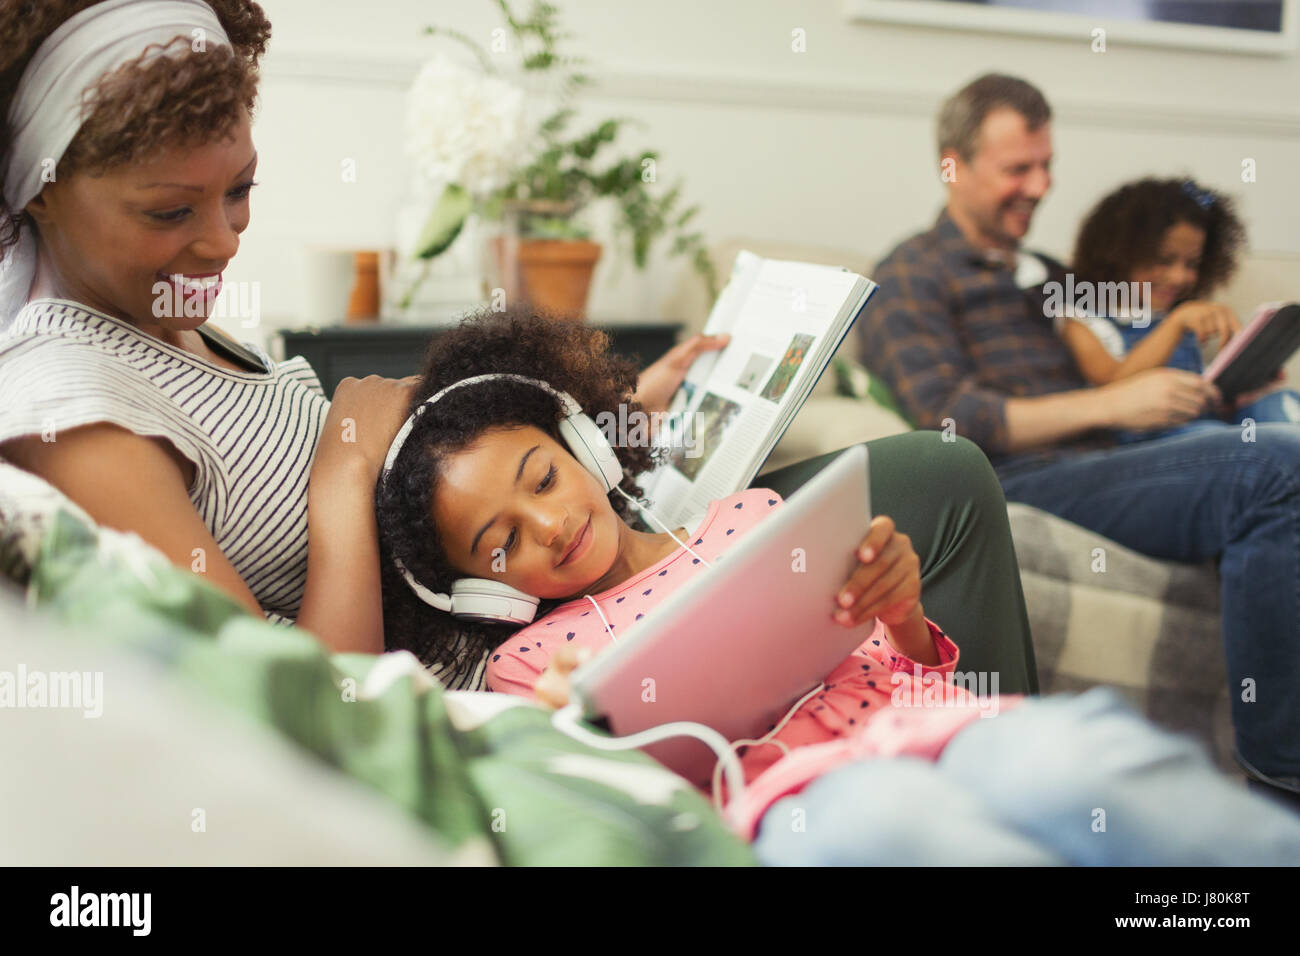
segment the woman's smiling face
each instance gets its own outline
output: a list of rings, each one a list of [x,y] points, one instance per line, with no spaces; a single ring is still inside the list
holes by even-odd
[[[433,513],[450,564],[466,576],[497,580],[526,593],[545,599],[570,597],[584,592],[610,570],[619,554],[624,523],[614,511],[599,481],[576,461],[566,448],[535,426],[489,428],[471,446],[448,458],[440,472]]]
[[[27,208],[37,222],[42,245],[56,268],[49,291],[132,322],[145,330],[191,330],[203,324],[219,289],[219,277],[239,247],[239,237],[250,221],[249,197],[256,160],[247,113],[243,111],[230,136],[197,147],[169,149],[147,159],[111,168],[100,175],[76,172],[51,182]]]

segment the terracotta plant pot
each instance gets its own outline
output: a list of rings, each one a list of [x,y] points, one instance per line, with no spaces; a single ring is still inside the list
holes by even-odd
[[[602,251],[601,244],[589,241],[545,239],[541,240],[521,240],[518,244],[518,263],[523,295],[537,308],[578,320],[585,319],[587,300],[593,271]]]
[[[355,281],[350,294],[346,315],[346,322],[372,322],[378,320],[380,307],[379,266],[379,253],[374,251],[357,251],[354,258]]]

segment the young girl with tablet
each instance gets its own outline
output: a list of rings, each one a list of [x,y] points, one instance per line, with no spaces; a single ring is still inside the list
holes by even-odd
[[[1227,306],[1210,298],[1234,275],[1246,233],[1228,197],[1189,180],[1145,179],[1124,185],[1100,200],[1087,216],[1078,234],[1073,259],[1076,288],[1087,282],[1096,290],[1094,314],[1061,315],[1057,326],[1085,378],[1097,386],[1163,365],[1199,374],[1203,371],[1200,345],[1215,337],[1221,347],[1242,328],[1237,316]],[[1163,434],[1230,423],[1300,421],[1300,394],[1274,385],[1234,399],[1227,418],[1209,413],[1168,433],[1120,431],[1120,441],[1145,440]],[[1124,282],[1144,300],[1113,311],[1103,307],[1101,289]]]
[[[857,566],[826,613],[862,631],[863,642],[763,740],[740,744],[746,788],[733,812],[770,862],[876,861],[880,845],[869,837],[869,820],[917,836],[918,862],[942,862],[943,853],[920,835],[931,829],[966,834],[984,862],[1262,862],[1300,859],[1300,820],[1221,778],[1195,744],[1151,727],[1108,690],[1038,702],[1006,694],[995,719],[980,719],[990,709],[950,680],[960,657],[955,643],[923,613],[918,559],[908,538],[883,514],[864,530]],[[663,598],[722,554],[781,503],[778,494],[754,488],[714,501],[701,521],[656,534],[632,527],[628,502],[586,463],[587,449],[559,421],[573,417],[566,396],[592,419],[628,394],[630,368],[599,347],[598,332],[518,311],[467,320],[431,355],[417,389],[420,399],[390,451],[377,494],[390,646],[408,647],[435,665],[449,654],[489,648],[488,687],[560,705],[567,699],[567,676],[582,654],[600,653],[617,630],[652,612]],[[814,783],[823,825],[814,838],[770,815],[773,803]],[[635,478],[652,464],[651,449],[613,443],[619,466],[612,483],[631,497],[637,494]],[[1099,818],[1091,814],[1104,793],[1109,839],[1087,842]],[[874,808],[907,804],[910,818],[877,818]],[[495,595],[496,607],[471,604],[475,586]],[[852,779],[865,768],[874,778],[870,790],[856,790]],[[937,675],[945,685],[942,694],[916,693]],[[494,624],[465,620],[467,612],[498,617]],[[856,808],[858,823],[840,816]]]

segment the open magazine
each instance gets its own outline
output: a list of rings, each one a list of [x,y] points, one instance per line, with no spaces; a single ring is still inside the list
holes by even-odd
[[[709,334],[729,333],[732,339],[724,350],[703,355],[690,368],[654,438],[666,459],[643,486],[656,516],[675,527],[691,516],[703,513],[710,502],[748,486],[793,420],[876,287],[872,281],[843,268],[766,259],[742,250],[703,330]]]

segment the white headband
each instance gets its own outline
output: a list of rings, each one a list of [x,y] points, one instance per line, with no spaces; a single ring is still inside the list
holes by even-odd
[[[24,70],[6,117],[11,140],[4,186],[5,203],[15,215],[44,188],[43,174],[55,168],[81,125],[82,96],[104,76],[144,54],[143,62],[181,51],[167,45],[182,35],[190,41],[187,51],[202,42],[205,48],[232,45],[213,10],[201,0],[106,0],[71,17],[46,38]],[[0,268],[0,331],[10,324],[25,302],[35,270],[35,239],[27,229],[19,243],[11,248]]]

